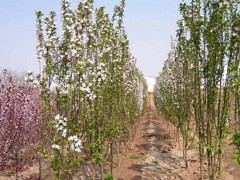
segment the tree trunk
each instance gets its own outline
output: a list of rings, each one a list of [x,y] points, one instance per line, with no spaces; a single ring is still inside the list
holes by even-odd
[[[96,165],[92,164],[92,180],[95,180],[96,178],[96,171],[95,166]]]
[[[20,179],[18,177],[18,171],[19,159],[18,155],[19,156],[18,150],[15,154],[15,159],[16,165],[15,163],[16,169],[15,170],[16,176],[16,180]]]

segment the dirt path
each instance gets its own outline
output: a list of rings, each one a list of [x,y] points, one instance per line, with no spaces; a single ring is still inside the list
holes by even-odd
[[[138,179],[148,180],[198,180],[200,176],[199,175],[199,165],[197,147],[194,147],[188,151],[189,163],[189,168],[186,170],[184,161],[182,157],[182,152],[175,140],[171,134],[169,134],[167,122],[162,118],[158,114],[153,101],[153,95],[149,95],[149,109],[141,120],[137,128],[137,133],[132,147],[126,156],[120,156],[120,165],[114,169],[114,179],[123,180],[140,180]],[[231,180],[240,179],[240,178],[231,176],[226,170],[223,174],[222,179]],[[205,174],[204,179],[208,179]],[[207,172],[205,168],[205,173]],[[180,141],[181,143],[181,136]]]
[[[153,101],[153,95],[149,95],[149,108],[147,112],[141,121],[139,125],[135,140],[135,145],[130,151],[126,157],[122,156],[121,165],[115,169],[114,174],[116,179],[133,179],[150,179],[154,180],[169,179],[190,179],[188,180],[198,179],[198,166],[197,160],[192,160],[192,167],[196,169],[194,171],[191,167],[187,170],[184,166],[184,161],[182,157],[182,152],[176,149],[175,139],[169,135],[167,124],[158,114]],[[193,159],[196,154],[190,153]]]

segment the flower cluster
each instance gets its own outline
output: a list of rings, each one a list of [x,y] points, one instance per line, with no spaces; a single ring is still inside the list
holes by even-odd
[[[71,150],[79,153],[83,147],[82,148],[82,143],[80,139],[75,135],[74,136],[70,136],[68,139],[71,143],[70,148]]]
[[[56,144],[53,144],[51,147],[56,150],[60,150],[60,146]]]
[[[30,71],[29,71],[26,76],[25,79],[25,81],[29,83],[31,85],[35,86],[39,86],[40,82],[39,84],[39,80],[40,76],[38,75],[34,75],[34,73]]]
[[[67,137],[67,123],[68,121],[66,117],[60,116],[59,114],[55,116],[54,121],[55,119],[55,124],[56,132],[61,134],[62,137],[65,138]],[[82,148],[82,143],[80,139],[75,135],[74,136],[70,136],[67,138],[70,143],[71,143],[70,148],[71,150],[79,153],[83,147]],[[59,145],[55,143],[51,145],[52,149],[56,150],[60,150],[61,149],[60,145]]]
[[[58,115],[55,116],[56,125],[55,127],[57,131],[57,132],[61,132],[62,136],[62,137],[66,137],[67,133],[67,118],[65,117],[63,117],[58,114]]]

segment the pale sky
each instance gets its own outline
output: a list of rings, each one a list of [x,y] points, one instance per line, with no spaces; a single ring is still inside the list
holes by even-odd
[[[156,77],[161,70],[164,62],[170,49],[170,38],[171,36],[175,37],[176,23],[179,18],[179,13],[178,8],[180,0],[126,0],[127,4],[124,22],[130,42],[131,51],[137,59],[137,66],[143,73],[146,76]],[[57,19],[60,19],[60,0],[0,0],[0,69],[2,68],[13,69],[19,72],[26,71],[32,71],[39,72],[39,68],[36,56],[35,48],[36,46],[36,25],[35,10],[42,10],[47,15],[50,10],[55,10],[58,15]],[[120,0],[95,0],[95,7],[106,6],[106,11],[111,14],[113,10],[114,5],[118,4]],[[80,0],[72,0],[72,7],[75,8]]]

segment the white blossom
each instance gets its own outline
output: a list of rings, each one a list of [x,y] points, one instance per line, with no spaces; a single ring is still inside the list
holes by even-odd
[[[67,131],[67,129],[64,129],[62,133],[62,137],[66,137]]]
[[[54,144],[51,146],[53,149],[60,150],[60,146],[56,144]]]
[[[78,146],[76,149],[75,147],[75,151],[79,153],[81,152],[81,150]]]
[[[62,136],[65,137],[66,137],[67,131],[66,127],[67,125],[67,118],[65,117],[63,117],[58,114],[58,115],[55,116],[56,125],[55,127],[57,132],[60,132],[58,131],[62,132]]]
[[[55,116],[55,120],[60,120],[60,115],[59,114]]]
[[[78,153],[81,152],[82,147],[82,143],[80,139],[75,135],[73,136],[71,136],[67,139],[70,141],[71,141],[70,149],[73,151],[78,152]]]

